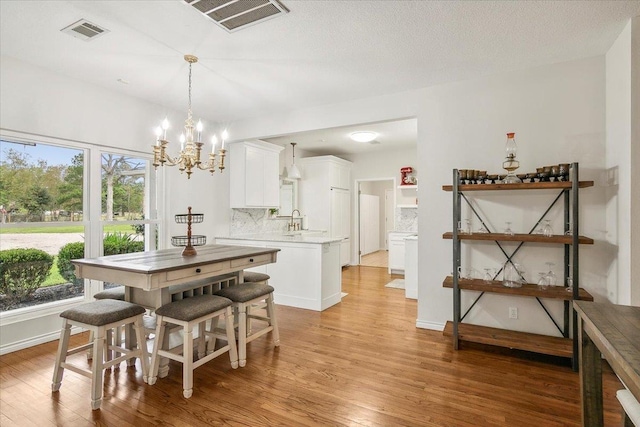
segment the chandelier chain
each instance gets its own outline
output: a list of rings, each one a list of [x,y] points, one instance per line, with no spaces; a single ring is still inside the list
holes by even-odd
[[[188,102],[188,107],[189,111],[191,111],[192,99],[192,64],[190,61],[189,66],[189,71],[188,90],[188,97],[189,95]]]

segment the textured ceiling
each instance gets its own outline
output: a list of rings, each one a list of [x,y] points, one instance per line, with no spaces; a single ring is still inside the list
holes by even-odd
[[[178,110],[187,110],[187,66],[182,57],[186,52],[201,57],[193,69],[194,115],[223,123],[265,114],[391,93],[494,73],[604,54],[624,27],[629,18],[640,14],[640,1],[329,1],[282,0],[291,11],[286,15],[230,34],[219,28],[181,0],[145,1],[1,1],[0,6],[0,52],[54,71]],[[82,18],[106,28],[111,32],[89,42],[73,38],[59,30]]]

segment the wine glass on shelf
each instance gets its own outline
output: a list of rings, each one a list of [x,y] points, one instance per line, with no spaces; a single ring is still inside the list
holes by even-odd
[[[548,286],[556,286],[557,284],[557,277],[555,273],[553,272],[553,268],[556,264],[552,262],[547,262],[545,263],[548,267],[548,271],[546,275]]]
[[[512,236],[514,236],[515,233],[514,232],[511,228],[511,222],[509,221],[505,221],[506,227],[504,231],[504,234]]]
[[[494,269],[490,268],[484,268],[485,273],[483,279],[484,282],[486,283],[490,283],[493,281],[494,275]]]
[[[545,272],[538,272],[539,278],[537,282],[538,287],[542,290],[546,290],[547,289],[549,285],[546,277],[547,273]]]
[[[564,289],[568,292],[572,293],[573,291],[573,278],[570,276],[568,276],[567,279],[567,287]]]
[[[565,236],[569,236],[573,235],[573,232],[571,224],[569,224],[567,230],[564,234]]]
[[[553,230],[551,226],[551,221],[547,219],[546,218],[545,223],[542,228],[543,233],[542,234],[546,237],[552,237],[553,235]]]
[[[465,231],[463,231],[467,234],[472,234],[471,218],[467,218],[465,221],[466,225]]]

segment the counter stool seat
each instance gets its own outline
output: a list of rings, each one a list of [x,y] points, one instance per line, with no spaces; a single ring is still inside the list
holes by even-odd
[[[241,367],[246,366],[246,344],[271,331],[274,346],[278,347],[280,343],[273,295],[274,291],[273,287],[265,284],[248,282],[227,287],[215,292],[215,294],[229,299],[233,302],[234,309],[238,311],[238,343],[239,363]],[[248,324],[251,319],[261,320],[267,322],[267,327],[261,329],[255,332],[253,332]],[[251,307],[264,301],[266,304],[266,316],[262,316],[251,312]]]
[[[125,301],[125,286],[118,286],[113,288],[109,288],[95,294],[94,293],[94,298],[98,300],[107,299],[111,299]]]
[[[127,360],[135,358],[140,358],[143,371],[143,380],[147,382],[148,366],[148,356],[145,343],[142,318],[145,311],[143,307],[124,301],[105,299],[83,304],[64,311],[60,315],[63,319],[61,335],[53,373],[52,390],[56,393],[60,388],[65,368],[92,379],[91,401],[93,410],[99,409],[101,405],[103,388],[103,370]],[[112,329],[133,323],[136,333],[138,345],[137,349],[128,349],[112,343]],[[89,343],[72,349],[68,349],[71,327],[75,325],[91,331],[94,338]],[[89,349],[93,349],[93,360],[91,369],[66,362],[67,356]],[[121,356],[111,358],[113,353]]]
[[[244,271],[243,273],[243,277],[244,283],[249,282],[254,283],[258,282],[259,283],[268,284],[268,279],[269,281],[270,277],[268,274],[256,272],[248,271]]]
[[[166,304],[156,310],[156,335],[151,358],[151,364],[148,384],[152,385],[156,382],[158,374],[160,357],[165,357],[183,363],[183,394],[184,398],[190,398],[193,392],[193,372],[196,368],[228,351],[232,368],[238,368],[238,356],[233,327],[232,301],[224,297],[204,294],[187,298]],[[164,342],[168,324],[183,326],[183,345],[170,349],[162,349]],[[198,324],[198,360],[194,362],[194,347],[193,328]],[[224,316],[227,331],[223,334],[218,332],[216,327],[218,318]],[[215,350],[216,337],[226,340],[227,344]],[[210,351],[207,353],[207,342],[206,337],[212,337],[210,344]],[[211,320],[211,327],[209,331],[205,330],[207,320]]]

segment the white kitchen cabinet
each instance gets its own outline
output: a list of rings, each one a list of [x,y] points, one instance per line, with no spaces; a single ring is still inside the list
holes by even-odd
[[[279,153],[285,148],[261,141],[249,141],[229,144],[230,202],[230,208],[279,208]]]
[[[324,310],[340,302],[342,297],[341,290],[340,241],[333,241],[325,243],[302,242],[288,242],[268,240],[237,239],[231,238],[216,238],[216,244],[277,248],[281,250],[278,254],[276,263],[266,265],[250,269],[252,271],[259,271],[270,275],[269,284],[275,288],[274,295],[276,304],[318,311]]]
[[[389,274],[404,274],[405,268],[405,238],[414,233],[410,232],[390,232],[388,237],[389,247],[389,251],[388,270]]]
[[[332,156],[320,156],[303,158],[299,161],[303,178],[300,183],[300,210],[308,219],[309,227],[313,229],[323,229],[328,231],[329,236],[342,239],[340,254],[341,265],[346,265],[350,263],[351,253],[351,246],[350,242],[351,226],[350,220],[351,216],[350,204],[351,200],[350,181],[351,162]]]

